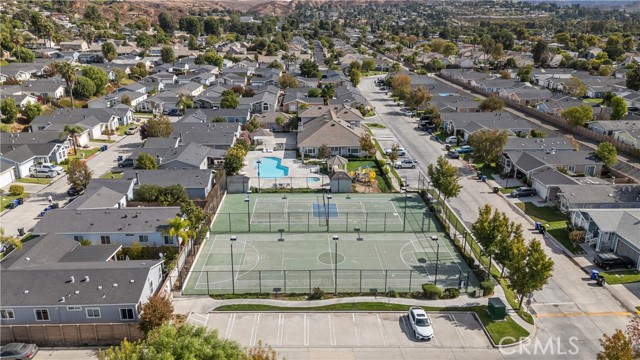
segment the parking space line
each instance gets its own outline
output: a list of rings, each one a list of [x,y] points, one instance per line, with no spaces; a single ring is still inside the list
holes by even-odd
[[[277,337],[276,344],[279,346],[281,346],[283,341],[283,331],[284,333],[283,324],[283,315],[285,315],[281,313],[279,314],[278,323]]]
[[[457,333],[461,341],[462,346],[465,347],[466,347],[466,343],[464,339],[464,337],[461,330],[460,331],[460,326],[456,319],[454,314],[449,314],[450,318],[453,322]]]
[[[257,313],[258,314],[254,314],[254,317],[252,331],[250,339],[250,346],[254,346],[256,344],[257,340],[257,336],[259,324],[259,322],[261,314]]]
[[[381,319],[380,320],[379,314],[376,314],[377,320],[378,320],[379,328],[381,332],[383,340],[384,346],[389,346],[389,342],[385,331],[384,326]]]
[[[361,340],[359,334],[358,328],[357,327],[356,314],[352,314],[352,316],[354,327],[355,335],[356,339],[356,343],[359,347],[361,344]]]
[[[303,334],[304,344],[305,346],[309,346],[309,333],[307,318],[307,314],[304,314],[304,327]]]
[[[336,345],[335,330],[332,320],[332,316],[330,313],[328,314],[329,320],[330,343],[333,347],[334,346]]]
[[[412,339],[414,338],[414,333],[413,335],[412,329],[409,323],[407,316],[402,316],[402,323],[404,324],[405,334],[408,337]],[[410,341],[409,344],[412,348],[414,345],[413,341]]]
[[[235,321],[236,313],[234,313],[229,317],[227,328],[225,332],[225,339],[229,339],[231,335],[232,330],[234,321]]]

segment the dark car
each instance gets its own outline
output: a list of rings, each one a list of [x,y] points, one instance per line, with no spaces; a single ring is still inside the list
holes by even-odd
[[[594,258],[594,263],[605,270],[610,270],[611,268],[622,267],[629,269],[633,268],[635,264],[631,258],[624,256],[612,253],[599,253]]]
[[[67,195],[70,196],[75,196],[80,195],[80,191],[78,191],[78,190],[75,186],[71,186],[67,191]]]
[[[132,158],[128,158],[123,160],[119,162],[118,163],[118,167],[122,168],[125,167],[132,167],[134,166],[134,162]]]
[[[0,359],[7,359],[11,360],[24,359],[33,359],[38,350],[38,346],[34,344],[18,343],[10,343],[0,347]]]
[[[458,159],[460,158],[460,154],[455,150],[451,149],[447,151],[447,156],[452,159]]]
[[[512,190],[511,196],[515,198],[522,197],[533,196],[537,195],[537,190],[529,187],[520,187],[513,191]]]

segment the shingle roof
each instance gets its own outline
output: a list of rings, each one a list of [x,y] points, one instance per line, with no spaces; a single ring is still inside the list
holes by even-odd
[[[347,122],[343,120],[331,109],[328,113],[307,122],[304,126],[303,130],[298,132],[298,146],[312,147],[326,144],[330,146],[359,146],[359,139],[364,134],[364,130],[359,127],[353,127]]]
[[[537,172],[532,175],[532,179],[534,179],[538,181],[544,185],[566,185],[577,184],[577,182],[553,168],[550,167],[538,172]]]
[[[596,185],[581,184],[577,185],[560,185],[560,191],[567,200],[573,203],[600,203],[604,204],[609,203],[632,203],[637,205],[634,207],[640,207],[640,185]]]
[[[170,137],[178,137],[182,136],[183,143],[192,143],[190,142],[213,146],[230,146],[233,144],[235,136],[241,124],[235,123],[174,123],[173,125],[174,129]]]
[[[154,184],[162,186],[167,186],[176,184],[180,184],[186,189],[196,188],[198,189],[207,188],[212,180],[212,174],[211,170],[202,170],[196,169],[182,170],[166,169],[146,170],[136,169],[134,170],[128,170],[124,172],[123,177],[125,179],[135,179],[137,174],[140,183],[136,185],[147,184]]]

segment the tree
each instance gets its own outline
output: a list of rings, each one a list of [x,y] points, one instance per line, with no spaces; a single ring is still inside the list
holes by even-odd
[[[170,46],[163,46],[161,50],[161,58],[163,62],[163,63],[167,64],[171,63],[172,65],[175,61],[175,56],[174,49]]]
[[[428,72],[438,72],[446,68],[446,67],[439,59],[435,58],[431,60],[425,65],[425,70]]]
[[[401,67],[400,63],[394,62],[391,67],[392,72],[394,73],[398,73],[400,71]]]
[[[131,106],[131,99],[128,95],[124,95],[120,98],[120,102],[125,105]]]
[[[624,333],[619,329],[617,329],[611,337],[606,334],[603,334],[603,338],[599,340],[603,350],[597,354],[597,360],[632,360],[637,359],[640,354],[634,349],[633,344],[629,336]]]
[[[408,75],[404,74],[397,74],[391,78],[391,88],[394,96],[404,100],[410,91],[411,79]]]
[[[232,146],[234,147],[229,148],[227,152],[224,157],[224,168],[227,175],[235,175],[242,169],[243,165],[244,158],[246,154],[244,150],[236,146]]]
[[[255,346],[246,350],[247,351],[242,358],[242,360],[278,360],[278,355],[276,351],[272,349],[270,345],[263,344],[259,339]]]
[[[104,57],[107,61],[110,61],[114,60],[117,56],[117,50],[113,42],[108,41],[103,43],[101,47],[102,53]]]
[[[405,105],[410,108],[419,109],[423,107],[426,103],[430,101],[432,97],[430,93],[422,86],[418,86],[418,87],[410,90],[406,96],[405,101]]]
[[[81,72],[82,76],[87,78],[91,80],[94,84],[96,89],[94,95],[95,95],[103,91],[105,87],[109,82],[107,73],[103,69],[93,66],[85,66]]]
[[[281,75],[278,81],[280,88],[284,89],[291,88],[295,88],[299,87],[297,79],[292,75],[288,73],[284,73],[286,74]]]
[[[195,231],[191,227],[190,221],[179,216],[172,218],[167,221],[170,227],[162,233],[171,237],[169,238],[175,239],[178,245],[186,245],[195,235]]]
[[[1,100],[0,105],[0,112],[3,117],[2,119],[2,123],[11,124],[15,122],[19,111],[16,103],[14,99],[10,97]]]
[[[220,102],[220,107],[223,109],[235,109],[239,105],[239,101],[237,96],[234,92],[230,92],[225,95],[222,98]]]
[[[322,89],[321,92],[322,97],[326,99],[326,100],[331,99],[335,97],[335,89],[333,84],[329,83],[330,84],[325,84]]]
[[[4,228],[0,227],[0,245],[5,246],[11,246],[19,250],[23,249],[22,248],[22,244],[21,240],[16,237],[12,236],[9,236],[5,235],[5,231]]]
[[[524,296],[542,288],[548,281],[552,274],[554,263],[545,253],[539,240],[534,238],[528,245],[520,244],[512,247],[512,258],[507,267],[509,271],[507,277],[513,290],[520,295],[519,307],[521,309]]]
[[[74,87],[72,92],[74,96],[81,98],[88,99],[96,93],[96,86],[92,80],[83,76],[81,76],[76,79],[76,83]]]
[[[148,71],[145,64],[141,62],[137,62],[134,66],[130,68],[130,72],[129,77],[133,80],[139,80],[147,76],[148,75]]]
[[[166,116],[162,115],[164,116],[151,118],[146,121],[140,128],[140,135],[143,140],[152,137],[169,137],[173,131],[173,126]]]
[[[148,334],[144,343],[144,359],[185,359],[196,360],[225,359],[242,359],[244,354],[242,348],[237,342],[224,339],[219,337],[217,331],[210,331],[204,327],[197,327],[186,323],[176,327],[165,322],[162,326],[152,331]]]
[[[477,242],[481,245],[485,255],[489,256],[489,264],[491,264],[493,257],[497,251],[496,247],[494,245],[500,234],[506,232],[509,222],[507,216],[496,209],[492,209],[491,205],[487,204],[479,209],[479,215],[476,221],[472,225],[471,231]]]
[[[287,123],[287,121],[285,117],[281,115],[278,115],[275,119],[275,121],[276,125],[282,128],[284,128]]]
[[[366,152],[370,157],[374,157],[377,151],[376,147],[372,138],[370,134],[368,133],[363,133],[365,134],[361,136],[359,141],[361,149]]]
[[[151,331],[170,321],[173,316],[173,304],[169,298],[159,293],[156,293],[150,297],[146,303],[142,305],[139,326],[140,330],[146,335]]]
[[[359,83],[361,78],[361,74],[359,70],[357,69],[351,69],[349,76],[351,82],[354,86],[358,86]]]
[[[495,250],[494,258],[498,263],[502,264],[501,277],[503,277],[507,264],[512,261],[514,247],[524,245],[525,243],[523,232],[523,228],[521,224],[517,224],[510,220],[508,226],[504,227],[493,243],[493,246]],[[503,213],[503,215],[507,215]]]
[[[571,107],[561,112],[561,116],[573,126],[584,126],[585,124],[593,119],[593,115],[592,108],[587,105],[582,105],[575,107]]]
[[[85,190],[92,177],[93,172],[90,170],[85,161],[78,159],[72,159],[69,164],[66,170],[68,176],[67,180],[70,185],[75,187],[75,188],[80,191]]]
[[[93,4],[88,6],[85,10],[84,15],[84,19],[91,22],[99,22],[102,20],[102,16],[100,11],[97,7],[97,6]]]
[[[26,63],[32,63],[35,59],[35,55],[32,51],[28,49],[23,47],[18,47],[13,53],[13,54],[19,62]]]
[[[155,157],[147,153],[140,153],[136,161],[136,167],[137,169],[141,169],[154,170],[158,168],[158,163]]]
[[[250,121],[245,124],[245,129],[250,133],[257,129],[261,128],[261,124],[257,117],[253,117]]]
[[[142,346],[140,341],[130,342],[125,338],[118,346],[113,346],[104,351],[100,349],[98,352],[98,360],[136,360],[140,359],[140,355]]]
[[[363,72],[369,72],[374,70],[376,66],[375,63],[376,62],[372,59],[366,59],[362,61],[362,63],[361,68]]]
[[[478,107],[481,111],[485,112],[489,112],[498,111],[503,109],[505,105],[503,100],[500,98],[494,95],[493,95],[486,98],[480,103]]]
[[[158,16],[158,20],[160,28],[165,32],[167,33],[171,33],[175,30],[176,26],[175,22],[171,14],[166,12],[161,12]]]
[[[194,231],[197,230],[206,218],[206,214],[202,208],[194,204],[190,199],[186,201],[182,202],[180,206],[181,210],[180,214],[185,217],[189,222]]]
[[[614,145],[608,142],[601,142],[597,147],[595,152],[598,157],[602,160],[606,167],[610,167],[614,165],[617,161],[617,151]]]
[[[188,49],[191,50],[197,50],[199,49],[199,45],[196,39],[193,35],[190,35],[188,41]]]
[[[626,87],[635,91],[640,90],[640,67],[637,66],[627,72],[626,75]]]
[[[71,104],[71,108],[74,109],[74,97],[73,99],[74,92],[74,88],[76,81],[77,76],[76,74],[76,70],[74,66],[67,62],[63,62],[61,63],[53,63],[51,66],[53,67],[53,71],[58,73],[65,80],[70,96]]]
[[[307,93],[307,96],[311,98],[316,98],[321,96],[322,94],[321,89],[317,88],[310,88]]]
[[[175,104],[181,109],[190,109],[195,107],[195,103],[194,103],[193,99],[188,96],[184,95],[180,95],[180,97],[177,103]]]
[[[531,78],[532,71],[532,67],[529,65],[519,68],[519,69],[516,75],[522,83],[523,82],[529,82]]]
[[[431,163],[428,167],[428,174],[434,187],[443,195],[445,200],[452,197],[456,197],[461,191],[462,187],[459,183],[460,179],[459,172],[454,166],[450,164],[444,156],[439,156],[435,166]]]
[[[327,144],[323,144],[319,146],[317,152],[319,160],[320,159],[327,159],[331,154],[330,148],[329,148]]]
[[[85,130],[83,128],[77,125],[65,125],[64,129],[61,135],[64,139],[70,136],[72,140],[74,148],[74,154],[77,154],[78,135],[82,134]]]
[[[612,110],[611,116],[611,120],[617,120],[621,119],[625,116],[627,115],[628,111],[627,105],[625,99],[619,96],[614,96],[616,97],[613,97],[610,103]]]
[[[302,76],[306,78],[318,78],[320,77],[320,73],[318,65],[316,62],[306,59],[305,58],[300,65],[300,71]]]
[[[565,91],[569,93],[573,96],[579,98],[584,96],[587,92],[587,88],[583,81],[579,77],[573,76],[566,80],[564,84]]]
[[[29,123],[37,116],[41,114],[42,110],[42,106],[37,102],[33,103],[30,103],[25,106],[22,110],[22,115],[24,116],[28,123]]]
[[[121,84],[123,80],[127,78],[127,75],[125,71],[119,68],[117,68],[113,70],[114,76],[113,83],[117,85],[119,85]]]
[[[548,56],[545,54],[549,52],[548,43],[544,40],[539,40],[535,45],[531,51],[532,53],[534,62],[543,66],[547,65],[548,63]]]
[[[472,133],[468,140],[469,144],[473,149],[473,157],[475,162],[480,163],[497,163],[508,141],[508,134],[506,130],[494,129],[481,129]]]
[[[500,70],[500,78],[503,79],[509,80],[512,79],[512,75],[510,71],[506,70],[502,70],[501,72]]]

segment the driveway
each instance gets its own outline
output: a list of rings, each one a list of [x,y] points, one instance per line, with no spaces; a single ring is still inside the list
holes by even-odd
[[[60,348],[62,349],[50,348],[40,348],[40,349],[34,358],[34,360],[71,360],[69,359],[78,360],[91,360],[98,359],[97,353],[97,349],[84,349],[80,348],[76,349],[68,349]]]

